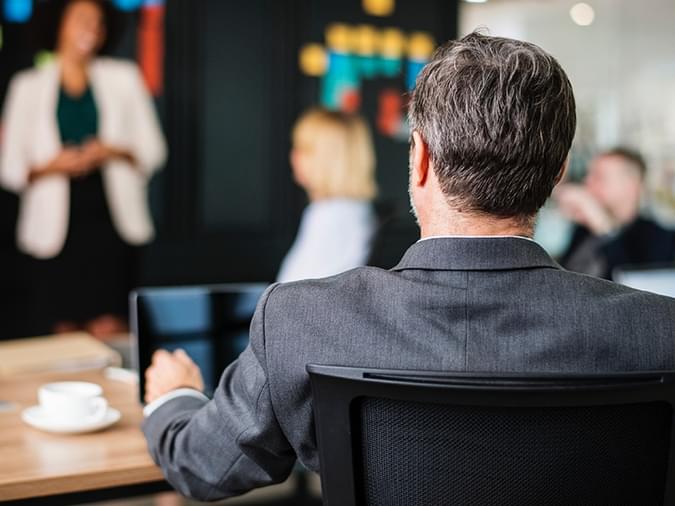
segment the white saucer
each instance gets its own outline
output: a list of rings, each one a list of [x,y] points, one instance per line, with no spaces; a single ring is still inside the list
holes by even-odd
[[[29,425],[40,430],[52,433],[63,434],[77,434],[97,431],[108,427],[120,420],[121,414],[118,410],[109,407],[105,415],[101,420],[93,422],[85,420],[77,422],[57,422],[46,417],[41,407],[38,405],[25,409],[22,413],[22,420]]]

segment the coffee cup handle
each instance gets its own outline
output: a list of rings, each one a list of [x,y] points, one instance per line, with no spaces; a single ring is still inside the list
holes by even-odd
[[[97,397],[92,400],[92,405],[93,409],[89,420],[97,422],[103,419],[107,411],[108,407],[108,403],[106,399],[102,397]]]

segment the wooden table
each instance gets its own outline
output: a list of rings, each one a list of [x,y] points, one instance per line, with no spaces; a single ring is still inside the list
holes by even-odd
[[[101,370],[88,372],[36,374],[16,378],[0,380],[0,400],[16,403],[15,408],[8,412],[0,412],[0,501],[23,500],[25,504],[42,502],[48,504],[70,504],[86,500],[110,498],[143,491],[147,493],[167,488],[162,475],[149,456],[144,438],[140,430],[142,411],[137,399],[136,385],[107,379]],[[28,426],[20,419],[22,410],[37,403],[37,390],[40,385],[50,381],[88,381],[100,384],[110,405],[122,412],[122,418],[116,425],[98,433],[75,435],[55,435],[42,432]]]

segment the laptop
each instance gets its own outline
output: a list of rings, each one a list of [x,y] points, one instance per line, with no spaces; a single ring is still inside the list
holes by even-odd
[[[131,329],[134,342],[133,359],[134,366],[139,372],[139,394],[142,403],[144,392],[144,373],[151,362],[152,354],[160,348],[172,351],[179,348],[183,348],[201,369],[207,395],[212,395],[224,369],[239,356],[249,342],[249,326],[259,300],[268,284],[224,284],[199,286],[159,288],[143,288],[133,291],[130,296]]]
[[[675,298],[675,265],[658,267],[645,267],[641,268],[635,267],[627,267],[617,268],[612,275],[615,282],[634,288],[659,294]]]

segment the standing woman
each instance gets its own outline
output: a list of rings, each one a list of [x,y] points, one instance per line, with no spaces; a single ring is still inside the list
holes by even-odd
[[[50,48],[56,52],[54,61],[40,68],[19,73],[11,80],[4,111],[2,151],[0,161],[0,182],[7,188],[19,194],[21,202],[17,227],[18,248],[30,256],[31,331],[58,332],[85,329],[99,337],[125,331],[128,293],[133,282],[136,247],[153,239],[154,231],[148,207],[146,185],[152,173],[164,164],[166,149],[156,114],[137,67],[132,63],[98,56],[112,30],[113,10],[106,0],[51,0],[42,4],[48,11],[43,18],[52,24],[51,30],[40,29],[42,34],[51,33]]]
[[[377,192],[375,177],[375,158],[371,135],[367,124],[360,116],[321,109],[312,109],[301,116],[293,129],[293,142],[290,160],[295,181],[304,189],[310,202],[304,211],[297,236],[290,250],[284,259],[276,281],[285,282],[309,278],[319,278],[334,275],[350,269],[365,265],[370,255],[373,239],[378,224],[372,202]]]

